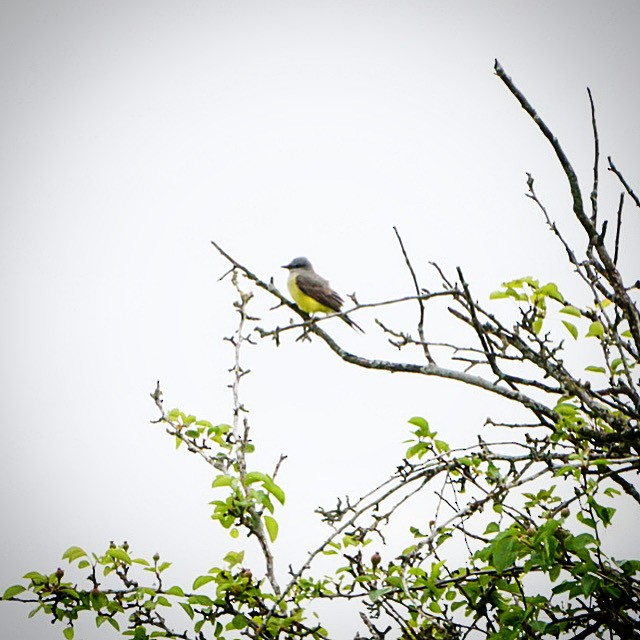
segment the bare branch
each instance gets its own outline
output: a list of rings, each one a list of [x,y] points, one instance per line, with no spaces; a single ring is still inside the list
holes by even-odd
[[[592,125],[594,140],[594,153],[593,176],[593,186],[590,196],[592,209],[591,222],[595,228],[597,222],[598,200],[599,159],[600,155],[600,149],[594,102],[590,88],[587,89],[590,104]]]
[[[425,313],[424,304],[420,295],[421,293],[421,289],[418,283],[416,275],[403,243],[402,239],[395,225],[393,228],[397,238],[407,266],[412,278],[418,300],[420,312],[417,328],[420,339],[426,359],[431,364],[435,364],[425,340],[424,331],[424,321]]]
[[[529,409],[537,415],[544,415],[554,422],[556,414],[544,404],[518,391],[487,380],[481,377],[431,364],[423,365],[367,358],[350,352],[340,346],[331,336],[318,326],[319,323],[315,321],[308,326],[309,333],[314,334],[324,341],[330,349],[344,361],[363,368],[396,372],[410,373],[444,378],[458,381],[484,389],[498,395],[516,402]],[[280,300],[302,317],[306,315],[290,302],[272,285],[266,283],[220,248],[213,240],[212,243],[224,257],[230,260],[234,267],[242,272],[259,287],[269,292]]]
[[[613,289],[613,299],[624,312],[629,323],[636,350],[640,353],[640,313],[628,294],[621,277],[600,236],[590,218],[585,214],[582,196],[576,173],[555,136],[534,109],[496,60],[494,66],[496,73],[536,124],[546,138],[550,142],[567,178],[573,202],[573,212],[587,234],[589,241],[589,246],[594,247],[604,267],[602,273]]]
[[[617,169],[612,160],[611,156],[608,156],[607,160],[609,165],[608,169],[614,173],[618,178],[631,198],[635,202],[636,206],[640,208],[640,200],[625,179],[621,172]]]
[[[618,265],[617,264],[619,255],[619,248],[621,228],[623,207],[624,203],[624,191],[620,195],[619,205],[617,212],[616,234],[615,238],[614,259],[614,264]]]

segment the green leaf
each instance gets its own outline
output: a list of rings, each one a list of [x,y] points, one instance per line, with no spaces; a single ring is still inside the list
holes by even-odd
[[[256,482],[264,482],[267,480],[267,476],[263,473],[255,471],[252,471],[247,473],[244,477],[244,484],[249,485]]]
[[[248,621],[246,617],[242,614],[235,615],[230,624],[232,629],[243,629],[248,625]]]
[[[244,551],[235,552],[231,551],[224,556],[224,561],[232,567],[238,565],[242,563],[244,559]]]
[[[192,587],[195,591],[202,586],[216,579],[211,575],[201,575],[195,579]]]
[[[590,324],[586,337],[602,337],[605,333],[603,324],[599,321],[595,321]]]
[[[435,439],[434,442],[436,449],[439,453],[446,452],[450,450],[448,443],[442,440]]]
[[[279,529],[278,524],[276,520],[270,516],[264,515],[265,526],[266,526],[271,542],[275,542],[278,535],[278,531]]]
[[[372,602],[374,602],[382,597],[388,593],[394,591],[394,587],[385,587],[380,589],[374,590],[369,593],[368,596]]]
[[[77,546],[72,546],[65,551],[61,559],[68,559],[69,563],[70,563],[83,556],[87,556],[87,553],[81,548]]]
[[[119,632],[120,628],[119,624],[115,618],[111,617],[107,617],[107,621],[115,630]]]
[[[620,567],[623,571],[626,576],[634,576],[635,574],[640,572],[640,561],[636,560],[626,560],[620,563]]]
[[[168,595],[172,595],[182,597],[185,595],[183,589],[179,586],[176,585],[171,587],[164,592]]]
[[[12,598],[26,590],[22,585],[14,585],[7,588],[1,598],[6,600]]]
[[[581,311],[575,307],[574,307],[570,305],[567,305],[561,309],[560,312],[563,313],[576,317],[581,317],[582,315]]]
[[[534,334],[538,335],[539,334],[542,327],[543,322],[543,318],[539,317],[532,323],[532,329]]]
[[[212,484],[212,488],[224,486],[229,486],[233,483],[233,478],[228,475],[218,475],[214,480]]]
[[[433,435],[430,429],[429,424],[427,420],[419,416],[415,416],[408,420],[409,424],[419,427],[414,433],[419,437],[425,437],[427,438]]]
[[[577,327],[573,324],[569,322],[565,321],[562,321],[562,323],[572,336],[575,339],[579,338],[578,337],[578,331]]]
[[[576,536],[568,538],[565,542],[565,545],[568,550],[576,553],[580,559],[586,562],[590,560],[590,553],[587,545],[596,547],[597,541],[594,537],[587,533],[583,533]],[[578,520],[583,521],[581,517],[582,513],[578,512],[577,517]],[[593,524],[593,519],[589,521]],[[595,522],[592,527],[595,528]]]
[[[393,587],[400,588],[398,589],[402,589],[404,588],[403,579],[401,576],[395,575],[393,576],[389,576],[386,578],[386,582]]]
[[[579,521],[593,529],[596,529],[596,524],[594,520],[593,519],[586,516],[581,512],[577,512],[576,517]],[[577,539],[581,536],[576,536]]]
[[[264,488],[272,495],[283,505],[285,504],[285,493],[268,475],[263,483]]]
[[[591,574],[585,574],[581,579],[580,583],[582,588],[583,594],[586,596],[590,596],[597,588],[600,582],[599,578]]]
[[[192,607],[190,605],[183,602],[179,602],[179,604],[182,608],[187,614],[192,621],[194,618],[194,611]]]
[[[405,456],[408,459],[417,456],[420,458],[429,452],[429,447],[426,443],[422,442],[418,442],[407,449]]]
[[[506,537],[494,542],[492,546],[492,554],[493,564],[496,570],[501,573],[506,569],[511,567],[515,561],[517,556],[516,552],[514,549],[514,539],[510,537]]]
[[[28,617],[30,619],[34,617],[39,611],[43,609],[43,605],[41,604],[29,612]]]
[[[578,409],[575,405],[568,402],[559,402],[554,409],[559,415],[569,417],[575,417]]]
[[[66,640],[73,640],[74,636],[74,628],[72,627],[68,627],[63,630],[63,634]]]
[[[611,361],[610,366],[611,368],[614,373],[617,373],[624,363],[623,359],[621,358],[615,358]]]
[[[485,534],[494,533],[499,531],[500,529],[498,523],[494,522],[490,522],[487,526],[485,530]]]
[[[564,303],[564,298],[558,289],[557,285],[554,283],[548,283],[539,289],[539,292],[559,302]]]
[[[590,366],[585,367],[585,371],[588,371],[596,373],[602,373],[602,374],[606,373],[606,371],[604,367],[592,365],[588,365]]]
[[[616,509],[611,507],[607,507],[603,505],[598,504],[593,498],[589,498],[588,502],[591,505],[598,517],[603,523],[606,526],[610,525],[614,514],[615,514]]]
[[[133,562],[130,557],[124,549],[116,547],[108,550],[107,555],[114,559],[120,560],[122,562],[129,565]]]
[[[188,601],[190,604],[194,604],[202,606],[211,606],[214,604],[213,600],[206,595],[202,594],[203,595],[192,595],[188,597]]]
[[[149,636],[147,634],[146,629],[142,626],[138,626],[136,627],[135,627],[133,636],[134,640],[147,640]]]
[[[46,576],[43,575],[38,572],[32,571],[34,572],[29,572],[23,576],[23,579],[26,579],[31,580],[37,583],[38,582],[43,582],[47,580]]]

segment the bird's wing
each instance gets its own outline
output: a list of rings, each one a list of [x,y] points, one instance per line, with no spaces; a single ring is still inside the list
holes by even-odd
[[[315,300],[335,311],[339,312],[343,304],[343,300],[336,292],[332,290],[328,282],[316,274],[310,274],[302,273],[297,276],[296,282],[301,291]]]

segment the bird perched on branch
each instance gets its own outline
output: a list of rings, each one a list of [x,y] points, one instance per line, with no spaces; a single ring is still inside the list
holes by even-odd
[[[289,270],[288,288],[298,307],[303,311],[310,314],[320,312],[328,314],[335,313],[340,313],[339,317],[351,327],[363,333],[363,329],[346,315],[340,312],[344,301],[330,286],[329,282],[315,272],[309,260],[304,257],[298,257],[282,267]]]

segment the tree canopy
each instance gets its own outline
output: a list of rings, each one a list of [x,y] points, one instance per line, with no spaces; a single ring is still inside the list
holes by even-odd
[[[151,395],[159,413],[156,421],[176,443],[212,469],[217,497],[212,504],[212,519],[230,535],[230,546],[216,566],[196,577],[191,586],[168,583],[169,561],[135,556],[128,543],[113,543],[101,554],[73,546],[63,554],[69,568],[26,573],[22,583],[6,587],[3,599],[35,605],[30,616],[40,612],[60,624],[65,639],[72,640],[77,617],[88,615],[132,638],[326,638],[329,633],[313,607],[321,600],[349,602],[363,622],[357,638],[392,639],[639,638],[640,559],[616,556],[607,545],[607,532],[620,510],[639,509],[640,418],[640,317],[636,300],[640,281],[620,271],[619,265],[624,203],[640,208],[640,199],[609,156],[606,177],[616,181],[621,192],[610,222],[599,197],[602,163],[594,102],[588,93],[595,146],[590,194],[584,196],[573,166],[552,131],[497,61],[495,73],[547,140],[567,182],[574,217],[583,232],[584,249],[567,240],[536,193],[533,175],[528,175],[526,193],[557,242],[562,245],[575,278],[575,291],[561,291],[559,285],[529,276],[508,280],[484,302],[478,301],[462,268],[451,275],[432,263],[442,285],[433,291],[421,286],[422,267],[408,254],[399,231],[394,231],[415,292],[408,297],[371,303],[352,302],[351,315],[373,314],[382,305],[415,305],[416,321],[412,329],[376,324],[392,344],[413,357],[400,361],[365,357],[344,348],[325,328],[324,319],[310,318],[275,287],[213,241],[213,246],[229,261],[228,279],[236,291],[237,329],[228,339],[233,348],[231,420],[219,424],[164,405],[160,383]],[[320,341],[346,364],[370,369],[450,379],[519,404],[527,419],[500,426],[509,430],[509,440],[472,437],[466,446],[454,449],[433,430],[427,416],[411,417],[406,453],[386,480],[360,498],[344,499],[317,510],[328,532],[299,567],[273,554],[287,489],[278,484],[279,460],[271,472],[254,470],[250,456],[260,444],[251,438],[250,423],[240,391],[245,374],[242,351],[262,338],[279,344],[293,338]],[[437,508],[426,520],[422,512],[410,526],[400,554],[389,558],[375,550],[400,510],[427,493],[436,497]],[[424,325],[431,304],[443,304],[464,332],[445,341],[431,339]],[[256,295],[271,296],[300,320],[280,327],[255,317],[250,307]],[[234,544],[242,534],[259,548],[262,566],[249,566]],[[594,360],[585,367],[572,361],[567,344],[583,344]],[[333,560],[334,571],[317,573],[315,561],[322,556]],[[587,304],[578,301],[577,291],[586,292]]]

